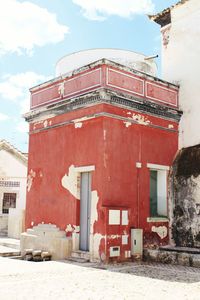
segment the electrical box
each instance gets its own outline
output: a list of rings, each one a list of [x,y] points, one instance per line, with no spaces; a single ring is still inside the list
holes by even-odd
[[[131,229],[131,255],[136,256],[142,256],[143,254],[143,229]]]
[[[110,257],[116,257],[120,256],[120,247],[118,246],[114,246],[116,247],[110,247]]]

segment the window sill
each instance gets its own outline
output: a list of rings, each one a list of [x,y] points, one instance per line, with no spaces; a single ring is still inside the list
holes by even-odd
[[[148,217],[147,220],[148,223],[150,223],[153,222],[151,223],[156,222],[169,222],[169,219],[166,217]]]

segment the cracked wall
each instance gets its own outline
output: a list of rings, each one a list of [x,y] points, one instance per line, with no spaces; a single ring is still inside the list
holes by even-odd
[[[173,192],[172,190],[174,205],[173,215],[172,230],[172,235],[175,242],[176,246],[189,247],[195,247],[200,248],[200,145],[182,149],[177,156],[174,163],[173,168],[172,174]]]

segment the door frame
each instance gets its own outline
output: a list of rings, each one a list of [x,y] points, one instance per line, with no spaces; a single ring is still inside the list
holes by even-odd
[[[79,245],[79,249],[83,251],[90,251],[90,237],[91,217],[91,200],[92,196],[91,183],[91,176],[92,178],[91,172],[81,172],[80,175],[80,230]],[[82,232],[81,226],[83,226],[83,230]],[[82,185],[84,182],[85,186]]]
[[[91,233],[91,225],[92,207],[92,172],[95,171],[95,166],[93,165],[89,165],[87,166],[83,166],[75,167],[75,171],[77,172],[77,193],[79,201],[81,201],[81,173],[83,173],[87,172],[91,174],[91,193],[90,210],[90,222],[89,227],[90,225],[89,238],[89,248],[88,252],[90,252],[91,248],[90,249]],[[79,234],[75,236],[78,236],[74,239],[73,246],[74,250],[80,250],[80,231],[79,229]],[[80,213],[79,215],[79,223],[80,221]]]

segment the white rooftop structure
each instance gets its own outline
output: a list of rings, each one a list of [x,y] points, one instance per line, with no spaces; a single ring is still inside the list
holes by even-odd
[[[63,75],[77,69],[104,58],[118,63],[137,70],[148,74],[153,76],[157,76],[157,68],[156,64],[153,59],[148,59],[145,55],[137,53],[132,51],[116,49],[99,48],[99,49],[84,50],[67,55],[62,58],[57,62],[56,67],[56,77]]]

